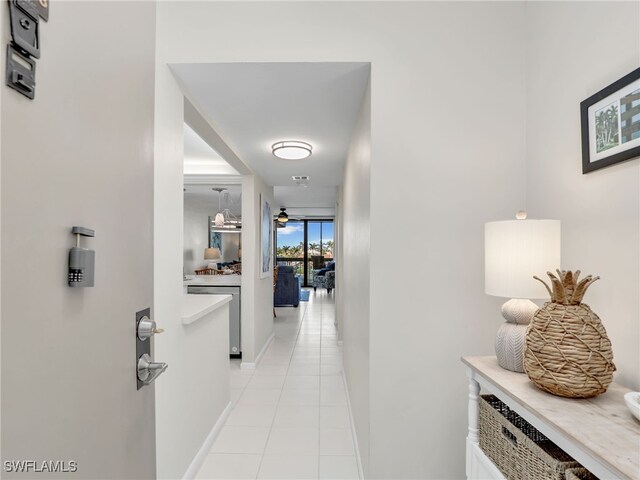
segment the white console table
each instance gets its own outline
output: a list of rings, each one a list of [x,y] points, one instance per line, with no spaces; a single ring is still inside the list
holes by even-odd
[[[627,409],[623,397],[629,390],[613,382],[606,393],[590,399],[569,399],[555,396],[541,391],[528,379],[527,375],[511,372],[500,368],[494,356],[462,357],[462,362],[466,365],[469,382],[469,428],[466,447],[466,473],[468,479],[505,479],[503,475],[479,447],[479,416],[478,397],[480,389],[497,397],[600,479],[640,479],[640,424]]]

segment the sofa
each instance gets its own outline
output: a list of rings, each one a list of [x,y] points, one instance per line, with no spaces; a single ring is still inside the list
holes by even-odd
[[[300,278],[295,273],[294,267],[290,266],[279,266],[274,292],[274,306],[288,306],[299,307],[300,295],[301,288],[300,283]]]
[[[313,272],[312,283],[313,288],[315,292],[317,288],[326,288],[329,294],[335,287],[335,262],[329,262],[326,267],[319,270]]]

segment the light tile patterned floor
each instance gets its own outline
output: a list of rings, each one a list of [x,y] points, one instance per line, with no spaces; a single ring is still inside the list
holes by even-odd
[[[342,354],[336,339],[334,299],[323,289],[311,293],[309,302],[302,302],[298,308],[276,308],[275,338],[255,371],[240,370],[240,361],[232,361],[231,382],[233,409],[198,474],[197,479],[358,479],[358,473],[346,394],[342,377]]]

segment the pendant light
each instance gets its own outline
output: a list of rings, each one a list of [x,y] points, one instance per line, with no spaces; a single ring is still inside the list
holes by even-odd
[[[233,204],[230,192],[225,188],[214,187],[212,190],[217,191],[219,195],[219,202],[218,211],[212,221],[214,232],[232,232],[239,233],[241,226],[241,218],[232,213],[229,207]],[[225,209],[222,208],[222,203],[225,203]]]
[[[285,212],[286,208],[282,207],[280,209],[281,211],[277,218],[278,222],[283,223],[289,222],[288,221],[289,219],[287,214]]]
[[[215,216],[214,223],[215,227],[220,227],[224,226],[225,222],[225,219],[221,209],[221,204],[222,192],[226,190],[223,188],[215,188],[215,187],[211,189],[218,192],[218,211]]]

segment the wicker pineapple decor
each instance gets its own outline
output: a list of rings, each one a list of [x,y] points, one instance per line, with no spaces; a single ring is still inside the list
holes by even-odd
[[[593,397],[605,392],[612,380],[612,376],[615,369],[611,345],[601,321],[588,305],[581,303],[587,288],[599,278],[590,275],[578,281],[580,271],[557,271],[558,276],[548,272],[551,283],[551,289],[541,278],[533,277],[545,285],[551,297],[551,301],[546,304],[536,312],[528,329],[525,341],[524,368],[531,381],[544,391],[564,397],[581,398]]]

